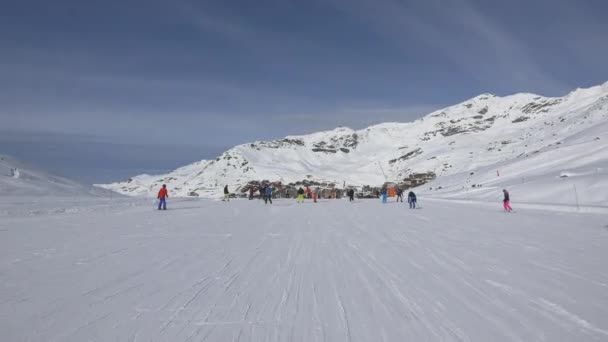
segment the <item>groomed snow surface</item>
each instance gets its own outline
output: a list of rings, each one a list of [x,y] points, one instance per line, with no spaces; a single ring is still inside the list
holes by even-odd
[[[408,210],[405,204],[363,200],[350,203],[344,200],[326,200],[298,205],[292,200],[277,200],[267,207],[261,201],[235,200],[227,203],[204,200],[170,200],[167,212],[153,210],[151,202],[120,199],[117,206],[89,199],[83,204],[70,203],[66,210],[58,210],[62,203],[33,203],[12,203],[5,197],[0,222],[0,340],[6,341],[608,341],[608,218],[607,214],[547,211],[514,206],[518,213],[502,213],[500,201],[494,206],[421,198],[422,210]]]

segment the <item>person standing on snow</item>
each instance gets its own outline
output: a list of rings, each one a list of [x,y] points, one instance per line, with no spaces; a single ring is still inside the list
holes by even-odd
[[[319,193],[319,188],[316,188],[314,192],[313,193],[313,202],[316,203],[317,203],[317,201]]]
[[[416,203],[417,201],[415,193],[412,191],[411,190],[408,194],[408,202],[411,210],[416,208]]]
[[[304,196],[305,192],[303,188],[302,190],[302,187],[300,187],[297,192],[297,202],[299,203],[303,203],[304,201]]]
[[[306,193],[306,198],[311,199],[312,197],[312,193],[311,189],[307,186],[305,191]]]
[[[249,200],[253,200],[254,196],[254,191],[252,186],[249,190]]]
[[[382,203],[387,203],[388,193],[387,189],[385,188],[383,188],[381,192]]]
[[[505,211],[510,212],[513,210],[510,205],[510,199],[509,192],[505,189],[501,190],[503,191],[504,198],[503,199],[503,207]]]
[[[272,189],[270,186],[266,186],[265,191],[264,201],[266,205],[269,201],[271,205],[272,203]]]
[[[353,190],[352,188],[348,190],[349,202],[353,202],[354,200],[354,188]]]
[[[157,198],[159,201],[158,206],[158,210],[161,210],[161,205],[163,210],[166,210],[166,198],[168,198],[168,191],[165,184],[163,184],[157,196]]]
[[[403,202],[403,190],[399,188],[397,188],[396,191],[396,202]]]
[[[224,188],[224,197],[223,201],[228,201],[229,203],[230,198],[230,194],[228,189],[228,185],[227,184]]]

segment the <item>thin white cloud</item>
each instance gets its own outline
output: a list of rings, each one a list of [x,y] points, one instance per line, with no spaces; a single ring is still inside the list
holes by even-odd
[[[179,2],[177,5],[181,15],[198,28],[203,31],[218,33],[236,40],[243,41],[249,41],[255,38],[253,32],[252,28],[245,25],[240,21],[236,20],[229,20],[226,18],[199,8],[187,2]]]
[[[412,53],[416,49],[424,48],[434,51],[447,61],[468,72],[470,78],[482,83],[491,84],[498,82],[507,83],[514,87],[522,88],[526,86],[547,89],[551,91],[562,90],[569,88],[545,71],[540,63],[535,60],[524,44],[483,13],[471,1],[461,0],[448,2],[435,0],[420,2],[407,8],[402,2],[394,0],[331,0],[336,7],[360,20],[376,33],[402,50],[404,54]],[[410,39],[404,39],[404,36],[416,36],[419,45],[413,45]],[[450,30],[461,33],[456,34]]]
[[[213,34],[223,39],[231,42],[236,46],[240,47],[250,59],[254,59],[261,65],[266,65],[278,62],[284,62],[292,57],[298,58],[300,53],[305,52],[309,56],[321,56],[334,48],[334,46],[321,43],[316,38],[294,32],[285,32],[255,24],[246,21],[247,16],[240,16],[234,13],[218,13],[204,6],[193,5],[189,2],[177,2],[176,7],[179,15],[187,22],[202,33],[207,34]],[[270,16],[267,20],[273,20]]]

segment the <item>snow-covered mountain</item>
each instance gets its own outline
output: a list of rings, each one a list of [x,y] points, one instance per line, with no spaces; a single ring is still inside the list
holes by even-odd
[[[6,155],[0,155],[0,196],[76,196],[104,195],[110,192],[103,189],[91,188],[76,182],[38,169],[28,164]]]
[[[519,182],[522,177],[543,177],[553,173],[568,172],[572,175],[603,172],[608,160],[607,148],[608,82],[600,86],[576,90],[563,97],[552,98],[525,93],[502,97],[486,94],[480,95],[464,102],[429,114],[413,122],[405,123],[385,123],[358,130],[342,127],[328,131],[299,136],[289,136],[275,141],[259,141],[234,147],[214,160],[202,160],[164,175],[140,175],[123,182],[98,186],[128,195],[153,195],[162,184],[167,184],[175,196],[219,197],[224,185],[228,184],[232,192],[237,192],[251,181],[280,181],[284,184],[307,181],[359,186],[367,185],[378,186],[387,181],[399,182],[413,173],[434,173],[438,178],[423,188],[428,191],[434,185],[436,193],[450,192],[454,195],[469,187],[507,179]],[[605,194],[598,202],[607,200]]]

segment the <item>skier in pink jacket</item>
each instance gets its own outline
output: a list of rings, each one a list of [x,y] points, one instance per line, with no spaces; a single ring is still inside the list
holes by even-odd
[[[503,206],[505,211],[510,212],[513,210],[510,205],[510,199],[509,192],[505,189],[503,189],[503,193],[504,197],[503,202]]]

